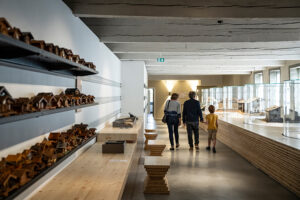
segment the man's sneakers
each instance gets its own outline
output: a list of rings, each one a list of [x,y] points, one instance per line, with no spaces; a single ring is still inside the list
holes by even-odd
[[[173,151],[174,151],[174,146],[171,146],[170,150]]]
[[[193,151],[193,146],[190,146],[189,150],[192,151]]]
[[[196,145],[195,146],[196,151],[199,151],[199,147],[200,146]]]
[[[209,147],[211,146],[207,146],[206,149],[208,151],[210,151],[211,148]]]
[[[176,149],[180,147],[180,144],[176,144]]]

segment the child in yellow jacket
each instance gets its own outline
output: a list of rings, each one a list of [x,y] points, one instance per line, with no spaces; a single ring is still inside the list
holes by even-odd
[[[216,153],[216,147],[215,149],[216,143],[216,136],[218,128],[218,117],[215,113],[214,115],[215,109],[216,108],[212,105],[210,105],[208,109],[210,113],[211,114],[206,115],[206,122],[208,126],[207,131],[208,129],[208,147],[207,145],[206,150],[210,151],[211,147],[210,146],[212,141],[213,145],[213,149],[212,147],[213,153]]]

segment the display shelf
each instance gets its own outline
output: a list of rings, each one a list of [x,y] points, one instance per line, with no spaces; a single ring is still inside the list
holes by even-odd
[[[0,196],[0,200],[10,200],[14,199],[28,188],[40,179],[47,174],[52,170],[58,166],[65,160],[75,153],[91,141],[95,138],[96,138],[96,135],[94,135],[88,139],[78,146],[69,152],[63,157],[59,159],[59,160],[49,167],[47,168],[39,174],[24,185],[18,189],[6,198],[1,198]]]
[[[62,112],[79,109],[87,107],[94,106],[100,104],[97,102],[95,103],[89,104],[85,104],[81,105],[68,107],[60,108],[49,110],[43,110],[39,112],[28,113],[20,115],[16,115],[5,117],[1,117],[0,120],[0,125],[2,124],[9,123],[13,122],[27,119],[40,117],[42,116],[49,115]]]
[[[37,70],[45,72],[52,72],[64,74],[68,75],[77,76],[93,75],[98,73],[97,71],[80,64],[74,62],[56,55],[47,51],[25,43],[2,34],[0,34],[0,60],[2,64],[6,63],[11,67],[22,68],[28,70],[29,69]]]

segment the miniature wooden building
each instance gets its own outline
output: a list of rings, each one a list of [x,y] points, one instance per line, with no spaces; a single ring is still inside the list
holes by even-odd
[[[85,65],[85,63],[86,63],[84,59],[80,59],[79,62],[79,64]]]
[[[53,43],[46,43],[45,50],[49,52],[54,53],[54,47]]]
[[[49,140],[58,140],[61,135],[61,133],[55,132],[51,132],[48,137]]]
[[[9,33],[8,33],[11,28],[10,24],[8,22],[5,18],[0,18],[0,33],[5,35],[9,35]]]
[[[12,109],[18,113],[23,113],[30,112],[31,110],[31,102],[29,98],[17,98],[19,99],[15,99],[15,103],[12,105]]]
[[[53,53],[59,56],[60,56],[60,48],[56,45],[52,48],[54,48],[53,51]]]
[[[30,32],[22,32],[22,34],[20,40],[28,44],[31,44],[31,40],[35,39],[34,38]]]
[[[31,101],[32,103],[33,108],[37,110],[47,109],[48,102],[47,101],[43,96],[37,96],[33,97]]]
[[[16,102],[9,96],[0,96],[0,115],[3,115],[8,114],[9,116],[10,112],[12,115],[14,112],[12,110],[12,105]]]
[[[78,96],[80,95],[80,92],[78,88],[68,88],[65,90],[65,94],[67,95],[71,95]]]
[[[46,47],[45,41],[41,40],[31,40],[31,45],[35,46],[41,49],[45,49],[45,45]]]
[[[66,53],[64,48],[59,48],[59,56],[60,56],[64,58],[66,58]]]
[[[20,39],[22,35],[22,33],[19,28],[13,27],[15,28],[10,29],[8,32],[9,35],[15,39],[20,40]]]
[[[80,59],[79,55],[73,55],[72,58],[73,62],[78,63],[79,63]]]

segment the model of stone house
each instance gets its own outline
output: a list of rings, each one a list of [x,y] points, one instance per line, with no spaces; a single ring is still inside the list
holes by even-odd
[[[59,48],[59,56],[65,58],[66,58],[66,55],[65,48]]]
[[[56,45],[52,48],[54,48],[53,51],[53,53],[57,55],[58,56],[60,56],[60,50],[59,46]]]
[[[30,178],[28,176],[29,170],[27,169],[16,169],[18,170],[14,170],[13,174],[17,177],[18,181],[18,182],[20,185],[21,186],[25,185],[29,180],[30,182]]]

